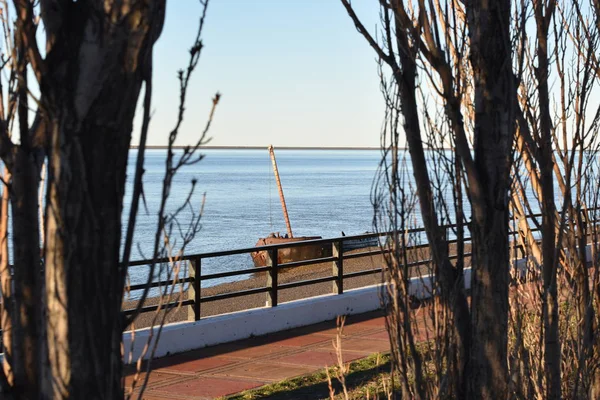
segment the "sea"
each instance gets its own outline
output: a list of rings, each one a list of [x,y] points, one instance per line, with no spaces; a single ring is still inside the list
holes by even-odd
[[[186,245],[184,255],[190,255],[253,247],[259,239],[273,232],[285,235],[286,228],[273,169],[268,150],[262,149],[201,149],[203,159],[199,162],[181,169],[174,178],[167,207],[168,213],[177,210],[187,201],[193,181],[195,185],[189,205],[180,212],[177,224],[173,224],[170,237],[171,254],[178,254],[182,243],[180,232],[184,232],[193,216],[201,212],[200,229],[193,239]],[[381,174],[379,170],[382,154],[380,150],[275,149],[281,183],[294,236],[319,236],[326,238],[360,234],[374,231],[374,209],[373,200],[374,186]],[[137,219],[132,261],[151,258],[157,227],[157,215],[160,205],[166,157],[166,149],[148,149],[146,153],[144,181],[144,197]],[[203,259],[201,269],[202,275],[253,268],[250,253],[240,255]],[[137,150],[133,149],[129,153],[128,180],[124,202],[123,221],[127,222]],[[416,197],[408,152],[404,152],[402,166],[405,180],[400,183],[408,197]],[[430,177],[449,205],[453,202],[454,190],[443,173]],[[130,267],[131,284],[144,283],[148,278],[148,267]],[[252,274],[202,281],[203,288],[249,278]],[[442,171],[439,153],[427,152],[427,163],[436,165]],[[417,205],[408,225],[422,227]],[[532,189],[528,187],[527,194],[533,206],[531,212],[539,212]],[[155,272],[155,278],[165,279],[169,273],[164,270]],[[464,201],[464,215],[470,215],[469,203]],[[183,151],[176,150],[176,161]],[[557,201],[562,200],[556,187]],[[131,293],[133,299],[139,293]],[[454,235],[448,231],[449,239]]]
[[[266,149],[202,149],[203,159],[198,163],[181,169],[174,178],[167,209],[172,212],[181,206],[189,195],[193,179],[196,183],[189,207],[184,208],[177,219],[184,230],[194,214],[202,211],[200,230],[184,251],[187,255],[251,247],[261,238],[273,232],[286,233],[286,227],[269,153]],[[365,233],[373,230],[374,210],[371,199],[372,187],[381,158],[380,150],[305,150],[275,149],[278,169],[294,236],[320,236],[327,238]],[[146,151],[144,182],[144,201],[140,205],[131,260],[151,258],[157,223],[165,168],[166,150],[150,149]],[[249,254],[202,260],[202,275],[249,268],[253,265]],[[124,203],[124,220],[127,220],[137,150],[132,149],[129,156],[128,181]],[[148,269],[144,267],[131,267],[130,272],[131,284],[142,283],[147,279]],[[178,227],[175,223],[171,232],[172,253],[176,254],[182,243]],[[203,281],[204,288],[249,277],[250,275]]]

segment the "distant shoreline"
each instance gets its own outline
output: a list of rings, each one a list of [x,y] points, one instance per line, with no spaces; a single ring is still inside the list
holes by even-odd
[[[295,146],[277,146],[276,150],[380,150],[380,147],[352,147],[348,146],[330,147]],[[202,150],[214,149],[215,150],[267,150],[267,146],[201,146]],[[158,145],[146,145],[146,149],[153,150],[166,150],[168,146]],[[183,149],[189,146],[182,145],[173,146],[174,149]],[[138,149],[139,146],[135,145],[130,147],[130,149]]]

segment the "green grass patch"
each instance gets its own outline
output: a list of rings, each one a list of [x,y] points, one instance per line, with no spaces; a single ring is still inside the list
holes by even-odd
[[[231,400],[269,399],[276,400],[311,399],[329,399],[329,387],[326,370],[322,369],[316,373],[286,380],[230,396],[224,399]],[[378,393],[383,393],[383,383],[389,381],[390,361],[390,354],[374,354],[368,357],[350,363],[349,371],[346,377],[346,385],[351,398],[365,398],[367,392],[372,396]],[[338,395],[342,392],[342,387],[335,377],[335,372],[338,367],[329,367],[333,387]]]

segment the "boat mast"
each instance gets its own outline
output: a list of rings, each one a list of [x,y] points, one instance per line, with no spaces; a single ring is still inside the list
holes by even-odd
[[[287,229],[288,236],[293,239],[293,235],[289,219],[288,213],[284,196],[281,184],[274,152],[273,146],[269,145],[268,149],[269,151],[272,163],[278,189],[281,204]]]

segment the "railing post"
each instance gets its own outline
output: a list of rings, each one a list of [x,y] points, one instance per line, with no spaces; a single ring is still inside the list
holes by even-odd
[[[267,283],[266,285],[268,289],[266,301],[266,307],[274,307],[278,305],[278,261],[277,256],[278,251],[276,247],[267,251],[267,266],[271,267],[267,274]]]
[[[188,299],[194,301],[194,303],[188,307],[188,321],[196,321],[200,320],[201,314],[201,279],[200,281],[201,273],[201,258],[197,257],[190,260],[189,265],[189,277],[194,279],[188,284]]]
[[[343,267],[343,245],[341,240],[336,241],[332,242],[332,256],[337,258],[332,262],[332,275],[337,278],[333,282],[333,294],[343,294],[344,289],[343,286],[343,274],[344,276]]]

